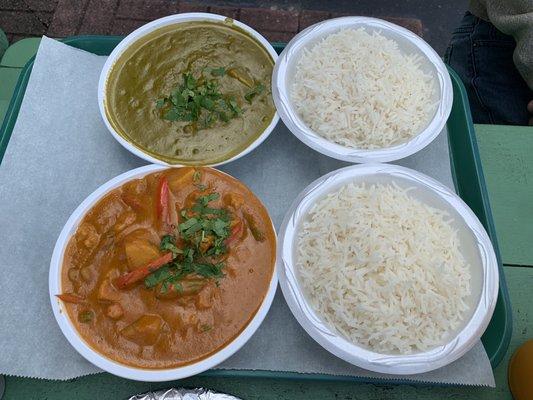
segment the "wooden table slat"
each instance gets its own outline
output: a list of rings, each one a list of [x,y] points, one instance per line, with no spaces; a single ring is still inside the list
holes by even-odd
[[[502,126],[488,125],[476,125],[475,129],[492,208],[501,253],[504,264],[511,264],[529,266],[533,266],[533,127]]]

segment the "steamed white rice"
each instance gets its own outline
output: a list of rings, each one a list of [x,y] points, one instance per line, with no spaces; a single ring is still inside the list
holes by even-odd
[[[421,70],[421,56],[403,53],[394,40],[386,38],[378,32],[369,33],[362,28],[356,29],[344,29],[328,36],[312,46],[303,50],[303,54],[297,64],[291,91],[291,99],[297,112],[308,127],[329,141],[352,148],[368,149],[387,148],[407,141],[419,133],[428,125],[436,111],[437,103],[436,86],[431,75]]]
[[[445,212],[431,207],[412,197],[408,191],[395,185],[368,185],[350,183],[331,193],[313,205],[305,219],[297,239],[297,271],[308,300],[317,313],[335,330],[350,341],[380,353],[403,354],[426,350],[445,343],[451,333],[461,325],[468,307],[466,301],[471,292],[469,267],[461,254],[457,232],[452,228],[449,217]]]

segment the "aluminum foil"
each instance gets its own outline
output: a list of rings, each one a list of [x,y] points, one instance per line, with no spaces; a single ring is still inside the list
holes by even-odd
[[[427,372],[447,365],[462,356],[475,345],[487,327],[493,313],[497,298],[499,281],[497,259],[491,242],[481,223],[467,205],[451,190],[439,182],[419,172],[400,166],[385,164],[363,164],[340,169],[327,174],[310,184],[296,199],[287,213],[280,229],[278,245],[278,266],[280,286],[288,305],[295,317],[308,334],[324,348],[343,360],[363,368],[380,373],[404,375]],[[465,318],[464,324],[449,335],[447,343],[427,351],[405,355],[397,354],[381,354],[348,341],[332,327],[323,321],[306,300],[306,295],[299,283],[296,265],[296,241],[302,221],[306,218],[308,211],[320,198],[349,182],[382,183],[395,183],[402,188],[411,188],[410,194],[429,205],[448,212],[452,219],[452,226],[458,233],[462,253],[466,261],[470,265],[472,294],[466,301],[470,309]]]
[[[226,394],[213,392],[213,391],[201,388],[192,389],[176,388],[170,388],[170,389],[136,395],[129,398],[128,400],[241,400],[234,396]]]
[[[356,163],[373,162],[388,162],[404,158],[415,153],[425,147],[435,139],[443,128],[451,111],[453,99],[453,90],[450,76],[440,56],[423,40],[417,35],[406,29],[380,19],[364,17],[341,17],[316,24],[304,30],[294,37],[280,55],[276,63],[273,74],[272,87],[273,98],[278,112],[282,120],[292,133],[307,145],[321,153],[337,159]],[[433,118],[425,129],[407,142],[391,147],[380,149],[356,149],[343,146],[327,140],[310,129],[299,116],[290,101],[290,89],[295,70],[301,51],[305,48],[317,42],[322,38],[343,28],[358,28],[362,27],[369,32],[378,31],[384,36],[395,40],[401,50],[421,56],[421,67],[423,71],[433,75],[438,89],[434,100],[439,103]]]

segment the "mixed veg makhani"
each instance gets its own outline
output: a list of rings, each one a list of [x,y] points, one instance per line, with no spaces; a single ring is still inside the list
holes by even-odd
[[[128,182],[108,193],[91,208],[81,221],[66,248],[62,269],[62,293],[58,295],[77,331],[94,350],[120,363],[136,367],[157,369],[177,367],[198,361],[217,351],[233,340],[247,325],[262,303],[273,275],[275,260],[275,234],[266,209],[247,187],[231,177],[213,169],[185,167],[156,172]]]

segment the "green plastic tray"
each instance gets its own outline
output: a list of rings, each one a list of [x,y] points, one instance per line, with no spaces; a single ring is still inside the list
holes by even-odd
[[[452,174],[457,192],[476,214],[486,229],[492,241],[498,259],[500,282],[498,298],[494,314],[487,329],[482,337],[482,341],[493,368],[497,366],[504,356],[510,341],[512,330],[512,313],[506,283],[487,191],[465,88],[455,72],[449,67],[454,93],[453,105],[447,124]],[[2,159],[16,121],[32,69],[34,57],[25,66],[21,73],[7,112],[0,130],[0,163]],[[344,376],[334,376],[318,374],[305,374],[271,371],[225,370],[211,370],[202,374],[208,376],[271,377],[282,378],[336,380],[346,380],[366,382],[377,380]],[[119,36],[78,36],[62,39],[65,44],[100,55],[109,55],[123,37]],[[284,43],[273,43],[274,47],[278,53],[284,49]],[[390,383],[400,383],[403,381],[391,380]],[[379,379],[380,383],[386,382]]]

